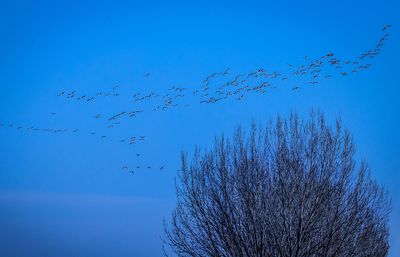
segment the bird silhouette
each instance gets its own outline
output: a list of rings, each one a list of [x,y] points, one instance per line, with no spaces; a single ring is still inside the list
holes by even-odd
[[[385,24],[379,36],[369,49],[365,50],[351,58],[342,58],[331,52],[315,57],[307,55],[299,59],[299,63],[289,63],[281,70],[269,69],[273,67],[258,68],[238,74],[228,68],[217,71],[211,71],[191,87],[180,85],[176,82],[170,82],[160,91],[147,91],[124,92],[119,84],[109,86],[106,90],[90,92],[78,92],[79,90],[65,89],[54,93],[54,98],[57,94],[58,99],[80,105],[90,105],[91,110],[103,112],[92,116],[104,128],[108,128],[107,132],[96,129],[85,131],[78,133],[78,129],[47,127],[22,126],[18,124],[5,123],[6,125],[0,124],[0,127],[16,129],[21,132],[25,131],[32,133],[39,131],[46,133],[71,133],[87,135],[100,135],[96,139],[114,138],[111,136],[130,121],[139,122],[141,115],[147,116],[148,111],[157,111],[157,113],[176,108],[187,111],[196,104],[213,105],[217,106],[227,100],[232,99],[239,101],[244,101],[250,93],[260,95],[270,92],[272,88],[282,87],[294,80],[300,85],[309,84],[313,85],[321,84],[328,78],[346,77],[372,68],[373,61],[381,54],[390,37],[391,24]],[[105,114],[112,109],[98,109],[97,103],[104,101],[121,102],[125,97],[130,101],[130,105],[115,113]],[[113,140],[113,142],[130,144],[137,148],[148,138],[144,135],[129,136],[118,135],[118,139]],[[52,109],[51,115],[61,117],[59,109]],[[300,90],[301,86],[294,86],[287,89],[293,91]],[[142,75],[144,79],[149,79],[152,75],[148,72]],[[157,167],[162,171],[165,166],[151,165],[146,168]],[[136,154],[137,158],[141,154]],[[104,115],[105,119],[101,119]]]
[[[386,26],[385,24],[382,30],[382,31],[386,31],[388,29],[393,25],[390,24],[386,24]]]

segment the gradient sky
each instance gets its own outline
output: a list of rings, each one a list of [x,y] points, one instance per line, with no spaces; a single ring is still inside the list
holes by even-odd
[[[86,133],[36,133],[5,127],[0,129],[0,256],[76,257],[93,256],[161,256],[162,221],[169,218],[175,202],[174,178],[179,167],[181,150],[192,151],[195,145],[210,146],[215,135],[230,134],[236,125],[248,126],[251,120],[264,122],[278,114],[287,115],[294,109],[305,117],[312,108],[324,111],[331,122],[340,114],[346,128],[352,132],[357,148],[357,159],[365,158],[370,164],[373,174],[390,191],[394,206],[391,220],[390,257],[400,256],[400,135],[400,82],[398,69],[400,58],[400,1],[336,1],[237,1],[181,2],[133,1],[129,4],[115,1],[106,2],[60,1],[0,1],[0,122],[42,127],[78,128]],[[131,107],[133,101],[107,100],[85,105],[57,97],[59,90],[75,90],[88,94],[108,90],[118,84],[125,95],[134,91],[164,91],[173,85],[195,88],[209,74],[229,67],[235,73],[245,73],[261,67],[274,70],[287,69],[287,63],[301,64],[304,54],[315,59],[331,51],[337,55],[354,57],[373,46],[387,23],[393,24],[390,39],[369,70],[347,77],[335,77],[318,85],[292,92],[288,84],[263,95],[254,95],[243,101],[228,101],[211,105],[193,104],[192,108],[181,108],[142,115],[110,132],[91,116],[99,112],[115,113]],[[88,130],[117,137],[124,135],[146,135],[146,141],[133,146],[89,135]],[[155,168],[130,174],[120,168],[124,165],[165,165],[164,171]],[[143,73],[151,72],[151,79],[143,79]]]

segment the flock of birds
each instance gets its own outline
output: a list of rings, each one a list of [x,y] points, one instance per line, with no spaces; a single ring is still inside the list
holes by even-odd
[[[167,109],[179,107],[188,108],[194,103],[205,104],[214,104],[232,99],[242,101],[251,93],[264,94],[280,86],[288,85],[291,91],[297,91],[307,87],[317,86],[324,80],[337,76],[345,77],[372,68],[371,60],[379,55],[390,35],[389,30],[392,25],[388,24],[383,27],[381,36],[373,47],[351,59],[341,59],[331,52],[311,60],[308,56],[303,56],[303,64],[299,65],[287,64],[289,71],[283,72],[261,68],[245,74],[233,74],[229,68],[222,71],[210,73],[197,88],[179,87],[174,85],[163,92],[134,92],[129,95],[135,106],[145,103],[150,107],[146,109],[140,108],[120,112],[109,115],[98,113],[93,115],[93,119],[105,121],[109,130],[121,124],[122,119],[132,119],[149,111],[156,112],[166,111]],[[58,93],[57,96],[66,100],[90,104],[104,98],[117,98],[121,96],[120,86],[116,85],[108,91],[100,91],[92,95],[79,93],[75,90],[70,91],[64,90]],[[45,128],[0,123],[0,127],[14,128],[18,130],[39,131],[50,133],[65,133],[69,132],[76,133],[81,132],[77,129]],[[120,143],[134,145],[147,139],[144,135],[116,139]],[[155,168],[150,165],[132,165],[134,166],[123,165],[121,169],[133,174],[137,170]],[[104,140],[108,135],[99,134],[95,131],[85,132]],[[151,73],[147,73],[142,76],[147,80],[151,79]],[[165,165],[158,165],[157,169],[164,170]],[[50,115],[57,115],[53,111]],[[140,156],[139,152],[136,156]]]

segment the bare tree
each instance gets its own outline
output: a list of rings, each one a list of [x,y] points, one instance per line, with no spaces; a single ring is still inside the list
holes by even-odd
[[[182,154],[182,167],[177,184],[177,205],[173,213],[171,223],[166,229],[165,246],[169,246],[178,256],[216,256],[315,257],[383,257],[388,255],[388,218],[390,210],[390,201],[385,190],[372,179],[367,165],[364,161],[357,165],[354,159],[355,146],[348,131],[342,129],[340,121],[336,121],[336,126],[332,128],[328,126],[322,114],[311,114],[309,119],[299,121],[298,114],[292,114],[289,120],[278,118],[263,128],[253,124],[249,133],[245,133],[241,128],[237,129],[231,142],[223,136],[215,141],[213,149],[202,153],[197,147],[193,157],[188,165],[187,154]]]

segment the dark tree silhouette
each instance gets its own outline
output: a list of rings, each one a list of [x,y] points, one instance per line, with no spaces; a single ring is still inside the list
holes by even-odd
[[[248,134],[238,127],[231,142],[223,136],[215,141],[213,149],[202,153],[197,147],[192,160],[188,163],[187,154],[182,154],[182,167],[177,184],[177,205],[172,216],[171,224],[167,226],[163,245],[169,247],[179,256],[215,256],[312,257],[383,257],[388,255],[388,218],[390,210],[390,200],[385,190],[372,179],[367,165],[364,161],[357,165],[354,159],[355,146],[348,131],[342,129],[340,121],[336,121],[336,126],[332,128],[328,126],[322,114],[311,114],[309,119],[301,120],[293,113],[288,121],[279,117],[263,128],[253,124]]]

